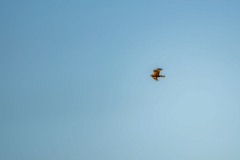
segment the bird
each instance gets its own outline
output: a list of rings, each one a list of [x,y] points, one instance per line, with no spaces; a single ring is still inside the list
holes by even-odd
[[[151,76],[154,80],[158,81],[158,77],[165,78],[165,75],[160,75],[161,70],[164,70],[162,68],[158,68],[154,70],[153,69],[153,74]]]

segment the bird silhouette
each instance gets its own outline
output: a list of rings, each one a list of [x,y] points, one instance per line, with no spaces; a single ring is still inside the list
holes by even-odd
[[[158,68],[154,70],[153,69],[153,74],[151,76],[154,80],[158,81],[158,77],[165,78],[165,75],[160,75],[161,70],[164,70],[162,68]]]

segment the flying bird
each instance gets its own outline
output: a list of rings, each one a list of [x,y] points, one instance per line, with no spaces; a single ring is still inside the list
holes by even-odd
[[[154,70],[153,69],[153,74],[151,76],[154,80],[158,81],[158,77],[165,78],[165,75],[160,75],[160,73],[162,69],[163,68],[158,68]]]

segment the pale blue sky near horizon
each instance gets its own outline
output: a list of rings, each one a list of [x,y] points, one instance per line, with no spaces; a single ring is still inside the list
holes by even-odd
[[[240,160],[240,13],[240,1],[234,0],[213,0],[193,1],[189,0],[149,1],[138,0],[126,1],[60,0],[39,1],[22,0],[24,1],[0,0],[0,7],[0,77],[0,159],[7,160],[107,160],[207,160]],[[162,73],[167,77],[156,82],[150,76],[153,70],[159,67],[163,68]]]

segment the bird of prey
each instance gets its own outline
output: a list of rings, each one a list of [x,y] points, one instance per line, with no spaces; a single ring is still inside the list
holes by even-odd
[[[153,74],[151,76],[154,80],[158,81],[158,77],[165,78],[165,75],[160,75],[160,70],[161,72],[162,68],[158,68],[154,70],[153,69]]]

